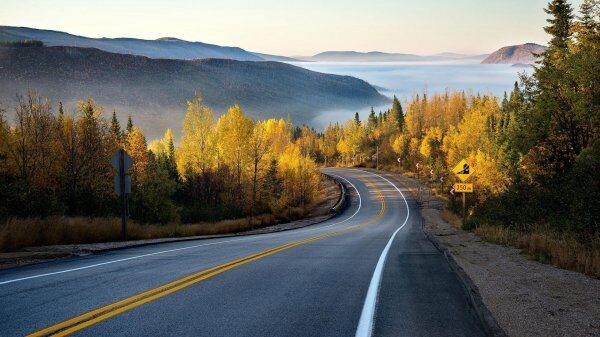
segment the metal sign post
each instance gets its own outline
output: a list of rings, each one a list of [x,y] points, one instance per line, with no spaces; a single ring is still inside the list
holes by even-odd
[[[379,147],[377,144],[376,151],[376,168],[378,171],[379,167]]]
[[[122,240],[127,240],[127,201],[126,194],[131,193],[131,177],[125,174],[133,164],[133,160],[124,149],[120,149],[112,158],[110,162],[114,169],[118,171],[118,176],[116,176],[114,181],[115,191],[120,195],[121,207],[122,238]]]
[[[452,171],[462,182],[466,181],[473,174],[473,170],[466,160],[463,159],[456,165]],[[463,225],[466,221],[466,193],[473,193],[473,184],[458,183],[454,185],[452,191],[461,192],[462,196],[462,209]]]

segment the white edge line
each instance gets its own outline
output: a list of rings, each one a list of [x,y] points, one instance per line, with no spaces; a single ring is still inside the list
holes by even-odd
[[[140,255],[131,257],[108,261],[104,262],[80,267],[53,272],[29,276],[0,282],[0,285],[8,284],[27,280],[44,277],[67,273],[87,269],[98,267],[115,263],[127,261],[146,257],[168,253],[178,251],[207,246],[233,242],[243,241],[257,238],[255,237],[248,237],[239,239],[214,242],[178,248]],[[297,231],[288,231],[272,233],[269,233],[262,235],[261,239],[276,235],[283,236],[317,230],[323,229],[343,223],[353,218],[360,211],[362,204],[362,199],[360,194],[355,185],[345,178],[332,174],[331,175],[344,180],[357,192],[359,199],[359,205],[356,211],[349,217],[341,221],[325,226]]]
[[[409,218],[410,213],[408,203],[405,197],[398,187],[387,179],[378,174],[367,171],[359,170],[359,171],[368,173],[377,176],[392,185],[400,194],[404,200],[407,210],[407,214],[403,224],[396,229],[388,241],[379,258],[372,277],[369,286],[359,321],[355,337],[368,337],[372,336],[374,326],[375,312],[378,294],[380,288],[383,270],[387,256],[393,241],[398,232],[405,226]]]

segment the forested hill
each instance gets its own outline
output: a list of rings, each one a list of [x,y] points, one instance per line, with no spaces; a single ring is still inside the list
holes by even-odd
[[[537,55],[548,49],[548,47],[532,43],[527,43],[522,45],[506,46],[494,52],[481,62],[484,64],[534,64],[538,59]]]
[[[131,113],[151,138],[161,133],[168,127],[179,129],[187,100],[199,93],[207,104],[221,114],[230,104],[239,103],[250,115],[264,117],[290,115],[295,123],[307,122],[319,112],[331,109],[352,109],[358,106],[379,105],[388,100],[366,82],[353,77],[325,74],[278,62],[251,62],[217,59],[187,60],[154,59],[138,56],[109,53],[97,49],[72,47],[16,46],[0,46],[0,101],[6,107],[14,103],[15,94],[34,89],[54,102],[63,101],[68,108],[73,107],[75,101],[91,97],[109,109],[117,109],[117,114]]]
[[[23,27],[0,26],[0,41],[14,41],[35,40],[43,42],[47,46],[66,46],[96,48],[105,51],[124,54],[139,55],[154,58],[183,59],[212,58],[219,58],[249,61],[261,61],[266,59],[238,47],[229,47],[199,42],[187,41],[170,37],[166,37],[154,40],[148,40],[132,38],[92,38],[75,35],[64,32]]]

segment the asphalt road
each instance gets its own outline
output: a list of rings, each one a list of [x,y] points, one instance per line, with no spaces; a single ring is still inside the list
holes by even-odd
[[[443,257],[422,233],[419,211],[414,201],[389,179],[369,172],[351,169],[328,169],[327,172],[345,179],[352,198],[347,210],[329,221],[302,229],[261,235],[163,244],[121,250],[0,271],[0,336],[71,334],[95,336],[431,336],[484,336],[483,332],[456,277]]]

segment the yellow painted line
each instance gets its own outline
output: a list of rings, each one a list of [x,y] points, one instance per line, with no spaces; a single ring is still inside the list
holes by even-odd
[[[144,304],[155,300],[225,272],[229,270],[291,248],[361,228],[373,224],[384,214],[386,207],[385,200],[381,192],[375,185],[368,181],[364,181],[369,185],[374,188],[380,200],[381,208],[378,214],[372,219],[365,223],[348,227],[343,229],[313,237],[283,245],[215,266],[141,293],[70,319],[33,333],[27,336],[65,336]]]

